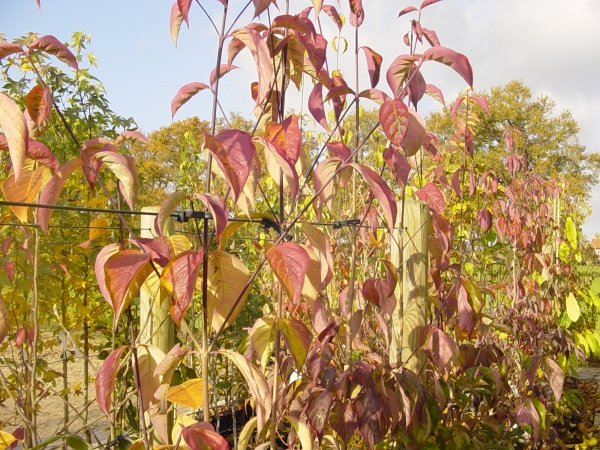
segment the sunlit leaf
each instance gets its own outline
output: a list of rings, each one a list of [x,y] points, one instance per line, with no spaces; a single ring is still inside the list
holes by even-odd
[[[43,180],[44,171],[50,171],[45,167],[38,167],[35,171],[29,170],[24,170],[18,180],[15,180],[15,175],[13,171],[3,182],[1,189],[7,201],[11,202],[30,203],[35,203]],[[8,205],[20,221],[24,223],[31,221],[33,209],[25,206]]]
[[[296,319],[290,318],[277,320],[277,326],[281,331],[286,345],[293,357],[298,371],[301,371],[308,353],[312,339],[312,335],[304,323]]]
[[[473,72],[471,66],[467,57],[451,49],[441,46],[435,46],[426,50],[422,56],[424,61],[431,60],[437,61],[449,66],[457,72],[467,83],[471,88],[473,84]]]
[[[305,221],[300,221],[299,223],[303,232],[320,260],[321,278],[321,284],[320,288],[323,289],[328,285],[333,275],[333,258],[329,238],[320,230],[316,227]]]
[[[569,318],[572,322],[577,322],[581,315],[579,304],[572,292],[570,292],[566,299],[566,311]]]
[[[255,410],[257,417],[257,423],[259,432],[262,430],[270,415],[271,411],[271,394],[267,380],[260,370],[253,365],[249,360],[240,354],[229,350],[221,350],[217,352],[229,358],[237,367],[245,379],[255,402]]]
[[[248,445],[253,434],[257,426],[257,417],[255,416],[248,420],[242,429],[238,436],[238,445],[237,449],[244,449],[248,448]]]
[[[438,213],[442,213],[446,207],[446,201],[444,196],[442,192],[437,185],[431,182],[427,182],[425,186],[417,191],[416,192],[416,196],[422,201],[426,202],[432,210]]]
[[[95,159],[102,161],[113,173],[120,183],[121,191],[123,197],[131,209],[134,210],[139,190],[139,179],[134,157],[126,155],[122,155],[118,153],[110,151],[102,151],[95,154]]]
[[[53,55],[74,69],[78,71],[78,65],[77,60],[71,51],[55,37],[50,35],[46,35],[34,41],[28,48],[28,53],[34,50],[40,50]]]
[[[284,415],[284,418],[289,422],[299,438],[302,450],[312,450],[313,446],[313,441],[311,436],[310,431],[305,423],[294,417],[288,415]]]
[[[202,383],[202,379],[198,378],[190,379],[179,385],[171,386],[168,390],[167,399],[171,402],[183,406],[189,407],[193,409],[197,409],[201,407],[203,403]]]
[[[177,43],[178,37],[183,20],[183,16],[178,6],[178,2],[176,0],[171,8],[170,17],[170,34],[175,47],[177,47]]]
[[[379,113],[379,119],[386,137],[397,147],[401,146],[408,127],[408,108],[401,99],[395,99],[384,102],[380,108]]]
[[[190,304],[194,291],[199,272],[202,266],[203,254],[203,249],[197,250],[189,250],[181,253],[176,256],[166,265],[161,276],[161,284],[173,298],[169,307],[170,313],[176,325],[179,327],[183,316]]]
[[[52,100],[48,86],[43,87],[36,84],[26,96],[26,110],[29,117],[33,123],[33,131],[30,126],[29,132],[31,137],[34,137],[36,132],[42,133],[50,120]]]
[[[215,69],[213,69],[210,75],[209,81],[211,86],[214,86],[216,80],[221,78],[226,74],[233,70],[238,68],[237,66],[228,64],[221,64],[219,70],[218,77]]]
[[[23,50],[21,46],[16,44],[4,41],[0,41],[0,60],[1,60],[7,56],[8,56],[15,53],[22,52]]]
[[[208,193],[203,194],[196,194],[194,198],[200,199],[211,214],[215,225],[216,238],[219,240],[227,224],[228,218],[228,211],[225,202],[221,198],[214,194]]]
[[[572,249],[577,249],[578,245],[578,235],[577,228],[572,218],[568,216],[565,222],[565,235]]]
[[[167,197],[162,203],[157,216],[154,223],[154,229],[156,233],[162,237],[166,222],[179,204],[184,201],[188,199],[188,195],[183,191],[175,191],[167,196]]]
[[[316,83],[311,92],[308,99],[308,107],[309,111],[315,120],[324,128],[329,131],[329,127],[325,113],[324,108],[324,104],[322,92],[323,85],[319,82],[320,83]]]
[[[334,6],[330,5],[322,5],[322,9],[333,21],[337,27],[339,32],[340,31],[342,30],[343,24],[342,20],[338,12]]]
[[[115,350],[105,359],[100,367],[95,381],[96,395],[96,399],[100,409],[105,415],[110,416],[110,412],[115,385],[121,356],[123,353],[129,346],[125,345],[120,347]]]
[[[9,327],[9,318],[8,311],[6,305],[2,296],[0,294],[0,345],[4,341],[7,335]]]
[[[560,401],[562,395],[564,383],[565,375],[564,371],[560,367],[551,357],[545,357],[541,367],[546,376],[546,378],[550,384],[557,403]]]
[[[54,172],[58,172],[60,169],[59,161],[56,157],[47,146],[40,142],[30,139],[28,141],[27,158],[37,161],[53,170]]]
[[[191,425],[182,428],[182,437],[191,450],[229,450],[229,446],[226,440],[216,432],[210,423],[198,422],[198,423]]]
[[[380,78],[381,66],[383,59],[381,55],[377,53],[369,47],[365,46],[359,48],[364,51],[366,58],[367,62],[367,66],[371,84],[371,88],[375,88],[378,83]]]
[[[266,255],[270,265],[285,291],[291,300],[296,303],[300,298],[305,280],[306,273],[310,262],[310,257],[303,247],[291,241],[277,245],[268,245]]]
[[[161,384],[160,377],[155,375],[156,369],[161,361],[165,358],[164,352],[156,346],[150,345],[138,345],[136,349],[137,353],[137,367],[139,370],[139,376],[142,381],[140,388],[143,400],[142,407],[142,411],[149,411],[151,403],[154,404],[158,401],[154,396]],[[132,367],[135,372],[135,362],[132,358]]]
[[[238,300],[246,284],[250,280],[250,275],[249,271],[242,261],[234,256],[222,250],[214,250],[209,253],[207,313],[207,318],[209,322],[216,331],[221,328],[227,316],[234,307],[234,303]],[[228,321],[227,326],[234,322],[241,311],[250,292],[250,288],[245,290]]]
[[[257,136],[253,138],[253,140],[262,144],[267,151],[269,156],[273,158],[277,165],[282,171],[289,188],[291,197],[293,200],[298,192],[299,184],[299,180],[295,165],[286,152],[281,147],[269,141],[262,137]],[[279,183],[279,175],[271,173],[271,175],[276,182]]]
[[[174,97],[171,102],[171,113],[173,118],[178,109],[182,106],[194,96],[198,93],[206,89],[210,90],[210,87],[204,83],[200,82],[192,82],[182,86]]]
[[[15,177],[17,181],[21,173],[27,152],[28,132],[26,122],[23,114],[17,104],[9,97],[0,91],[0,127],[5,135],[8,146]]]

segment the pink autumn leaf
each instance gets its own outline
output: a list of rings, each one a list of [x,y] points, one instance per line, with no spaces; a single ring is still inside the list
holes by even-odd
[[[458,281],[457,294],[456,293],[458,307],[459,323],[463,328],[467,329],[470,334],[473,330],[474,326],[473,319],[473,309],[468,299],[468,293],[463,283]]]
[[[362,4],[362,0],[349,0],[350,8],[350,24],[354,27],[360,27],[364,20],[364,10]]]
[[[167,197],[162,203],[157,216],[154,223],[154,231],[158,236],[162,236],[165,225],[170,216],[180,203],[188,199],[188,195],[183,191],[175,191],[167,196]]]
[[[471,88],[473,85],[473,73],[472,68],[467,57],[451,49],[441,46],[435,46],[426,50],[422,56],[424,61],[433,60],[449,66],[459,74],[467,83]]]
[[[113,303],[111,298],[110,293],[106,284],[106,278],[104,270],[104,267],[108,259],[119,251],[119,244],[113,243],[106,246],[100,251],[96,257],[94,268],[99,289],[103,297],[108,304],[114,309]]]
[[[100,161],[113,172],[120,184],[119,187],[124,199],[132,211],[134,210],[139,190],[139,179],[134,158],[128,155],[124,155],[111,151],[102,151],[95,154],[95,159]]]
[[[28,141],[27,157],[34,160],[38,161],[51,169],[55,172],[59,172],[59,161],[49,148],[40,142],[30,139]]]
[[[115,141],[115,145],[119,145],[129,140],[132,141],[139,141],[143,143],[149,143],[149,140],[141,133],[137,131],[133,131],[129,130],[131,131],[126,131],[118,136]]]
[[[479,210],[477,214],[477,218],[480,226],[484,232],[487,232],[492,226],[492,215],[489,210],[488,210],[484,208],[480,210]]]
[[[363,165],[356,163],[352,163],[348,165],[351,166],[360,173],[369,186],[371,192],[383,210],[383,214],[387,222],[388,227],[392,233],[396,223],[397,213],[397,206],[394,194],[393,192],[386,182],[375,172],[371,169]]]
[[[376,103],[381,106],[385,102],[391,99],[386,93],[378,89],[368,89],[359,93],[358,97],[370,99]]]
[[[0,126],[6,139],[15,176],[16,181],[20,176],[27,152],[28,130],[24,116],[17,104],[9,97],[5,94],[0,92]]]
[[[299,184],[299,179],[294,163],[284,149],[280,146],[261,137],[254,137],[253,140],[262,144],[265,148],[275,160],[283,172],[283,174],[289,186],[291,197],[294,198],[298,192]]]
[[[442,104],[444,106],[445,106],[445,102],[443,94],[441,90],[436,86],[431,84],[427,84],[426,86],[425,93],[435,100]]]
[[[531,398],[527,398],[516,408],[515,415],[515,422],[519,425],[528,425],[532,427],[534,432],[534,442],[538,442],[541,428],[539,414]]]
[[[418,9],[413,6],[410,6],[406,7],[399,12],[398,17],[400,17],[404,15],[414,11],[418,11]]]
[[[458,110],[462,104],[465,100],[466,96],[459,96],[454,102],[451,108],[450,113],[452,118],[456,118],[456,114]]]
[[[96,376],[95,386],[96,392],[96,399],[100,409],[107,416],[109,416],[116,382],[116,378],[119,370],[119,365],[120,359],[123,353],[129,346],[125,345],[114,350],[102,363]]]
[[[38,128],[44,128],[44,125],[48,122],[51,112],[52,99],[48,87],[43,87],[36,84],[26,96],[26,109],[29,116]]]
[[[333,99],[340,97],[344,97],[349,94],[355,95],[353,90],[347,86],[345,85],[339,85],[341,86],[336,86],[330,89],[324,101],[326,102]]]
[[[329,125],[328,125],[324,109],[324,103],[322,93],[322,89],[323,85],[321,83],[317,83],[313,88],[309,96],[308,103],[308,107],[309,111],[315,120],[324,128],[329,132]]]
[[[24,52],[23,51],[22,47],[16,44],[11,43],[2,41],[1,43],[0,41],[0,60],[12,54],[20,52]]]
[[[463,169],[458,168],[454,173],[452,177],[452,180],[451,184],[454,191],[458,197],[462,197],[462,191],[460,177],[463,170]]]
[[[189,306],[194,292],[199,272],[202,266],[203,256],[203,249],[197,250],[187,250],[175,256],[166,266],[160,278],[161,284],[173,298],[169,306],[169,310],[175,324],[179,327],[183,317]]]
[[[192,425],[182,427],[181,434],[185,442],[191,450],[228,450],[229,446],[226,440],[222,436],[215,432],[210,423],[203,422],[199,422]]]
[[[485,97],[477,96],[472,96],[469,98],[479,104],[484,111],[489,115],[490,111],[488,103],[486,98]]]
[[[296,163],[300,157],[301,147],[301,131],[299,127],[298,115],[292,114],[283,121],[282,126],[285,138],[285,149],[292,162]]]
[[[401,186],[405,186],[407,183],[411,168],[406,157],[401,153],[397,150],[390,148],[385,148],[383,152],[383,158],[387,166],[397,181]]]
[[[284,14],[278,16],[274,18],[271,24],[271,28],[281,28],[290,30],[294,30],[302,34],[311,35],[315,32],[314,28],[309,20],[304,20],[300,17],[288,14]]]
[[[208,193],[196,194],[193,197],[201,200],[205,206],[210,212],[214,221],[217,241],[219,240],[226,226],[227,226],[228,212],[225,202],[221,198],[214,194]]]
[[[446,201],[443,194],[438,186],[431,182],[427,182],[425,186],[417,191],[416,192],[416,196],[422,201],[427,202],[432,210],[438,213],[442,213],[446,206]]]
[[[185,85],[181,88],[179,90],[171,102],[171,113],[173,118],[178,109],[182,106],[195,95],[200,92],[206,89],[210,89],[210,87],[204,83],[198,82],[193,82]]]
[[[265,11],[273,2],[274,4],[274,0],[253,0],[254,5],[255,9],[254,18],[258,17],[261,13]]]
[[[351,156],[351,151],[344,143],[340,142],[327,142],[326,145],[327,149],[330,151],[331,155],[343,161],[347,161]]]
[[[217,159],[217,163],[227,178],[228,183],[231,187],[236,202],[245,185],[252,170],[253,160],[256,153],[256,149],[250,135],[244,131],[231,129],[220,131],[215,138],[222,146],[214,145],[214,152],[209,145],[209,148]]]
[[[292,242],[288,242],[277,245],[270,245],[267,249],[266,254],[269,264],[291,301],[297,303],[300,298],[304,284],[310,261],[310,257],[307,251],[299,244]]]
[[[379,81],[380,77],[381,67],[383,59],[381,55],[377,53],[369,47],[365,46],[359,48],[364,51],[366,58],[368,71],[372,88],[375,88]]]
[[[182,15],[183,19],[189,27],[189,12],[192,2],[192,0],[177,0],[177,6]]]
[[[34,41],[28,48],[28,53],[34,50],[40,50],[53,55],[74,69],[78,71],[78,64],[76,59],[72,52],[63,44],[54,37],[50,35],[46,35]]]
[[[222,78],[223,76],[233,70],[238,68],[237,66],[228,64],[221,64],[219,70],[218,79]],[[210,85],[214,87],[217,78],[216,75],[216,71],[214,68],[211,72],[210,77]]]
[[[561,368],[554,360],[549,357],[545,357],[542,364],[542,369],[551,387],[555,397],[557,404],[560,400],[562,395],[565,376],[564,372]]]
[[[183,16],[178,6],[178,2],[176,0],[171,9],[170,16],[170,33],[173,42],[176,48],[177,44],[178,37],[183,20]]]
[[[431,46],[439,46],[441,45],[438,37],[435,31],[426,28],[422,28],[422,31],[423,35]]]
[[[426,0],[424,1],[423,1],[420,7],[421,10],[428,6],[443,0]]]
[[[338,31],[341,31],[343,24],[340,16],[338,12],[334,6],[328,5],[322,5],[322,9],[333,21],[336,25],[338,29]]]
[[[379,113],[379,119],[383,130],[386,136],[394,146],[400,147],[408,129],[408,108],[401,99],[395,99],[384,102],[380,108]]]
[[[419,59],[419,55],[413,55],[405,54],[397,57],[391,64],[386,73],[386,79],[393,93],[393,97],[398,97],[402,88],[402,84],[406,77],[409,68]]]

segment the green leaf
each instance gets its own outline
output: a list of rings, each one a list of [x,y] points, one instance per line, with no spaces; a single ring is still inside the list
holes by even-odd
[[[292,427],[296,432],[299,438],[301,445],[302,450],[312,450],[312,446],[313,442],[310,432],[307,425],[295,418],[285,414],[284,418],[289,421]]]
[[[577,249],[578,237],[577,228],[571,217],[567,217],[565,224],[565,234],[568,241],[570,245],[573,249]]]
[[[88,443],[80,437],[76,435],[68,435],[66,439],[66,442],[67,446],[76,450],[90,450],[94,448]]]
[[[238,437],[238,445],[237,449],[245,450],[248,446],[249,441],[257,425],[257,418],[258,417],[254,416],[245,424],[241,432]]]
[[[569,318],[572,322],[577,322],[580,316],[580,308],[578,303],[576,299],[572,293],[569,294],[566,300],[566,311]]]
[[[560,244],[559,251],[559,256],[562,262],[566,264],[568,264],[569,263],[570,249],[568,244],[564,241],[563,240]]]
[[[296,319],[290,318],[279,320],[277,323],[278,328],[280,329],[283,335],[285,343],[293,357],[296,364],[296,368],[300,371],[305,362],[312,339],[312,335],[304,323]]]

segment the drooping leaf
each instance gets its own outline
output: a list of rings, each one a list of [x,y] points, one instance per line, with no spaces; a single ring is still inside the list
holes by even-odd
[[[312,339],[312,335],[304,323],[294,318],[285,318],[277,321],[277,326],[283,334],[284,341],[288,349],[293,357],[298,371],[301,371],[307,356]]]
[[[40,190],[44,176],[44,171],[50,171],[44,167],[38,167],[35,171],[29,170],[24,170],[18,180],[15,180],[15,175],[13,171],[2,183],[2,192],[7,201],[11,202],[34,203]],[[32,208],[24,206],[9,205],[13,212],[21,222],[28,223],[32,218]]]
[[[363,23],[364,19],[364,10],[362,4],[362,0],[349,0],[350,8],[350,24],[355,27],[359,27]]]
[[[109,168],[120,182],[121,190],[123,197],[131,209],[134,210],[139,190],[139,179],[134,157],[126,155],[122,155],[118,153],[110,151],[102,151],[95,154],[95,159],[99,160]]]
[[[309,423],[318,436],[319,444],[323,437],[325,429],[327,425],[331,409],[333,402],[333,398],[327,390],[323,390],[313,395],[310,401],[306,412]]]
[[[386,73],[386,79],[392,91],[394,98],[400,97],[401,92],[404,81],[410,68],[419,59],[417,55],[404,54],[397,57],[391,64]]]
[[[211,214],[215,225],[216,237],[218,241],[227,225],[228,217],[228,211],[225,202],[221,198],[214,194],[208,193],[203,194],[197,194],[193,197],[200,199]]]
[[[394,176],[397,181],[401,186],[405,186],[407,183],[411,168],[406,157],[397,150],[387,147],[389,148],[385,148],[382,155],[385,162],[390,171]]]
[[[118,372],[120,359],[123,353],[129,346],[125,345],[116,349],[105,359],[100,367],[95,381],[96,399],[100,409],[108,417],[110,417],[110,412],[117,374]]]
[[[291,161],[292,161],[295,165],[300,157],[301,149],[301,131],[299,127],[299,120],[297,115],[293,114],[285,119],[282,123],[285,139],[285,150]]]
[[[379,119],[383,130],[386,136],[394,146],[400,147],[408,129],[408,108],[401,99],[395,99],[384,102],[380,108],[379,113]]]
[[[39,204],[55,205],[68,178],[73,172],[75,170],[83,164],[80,158],[75,158],[63,164],[58,172],[50,179],[41,192],[39,199]],[[47,234],[48,232],[49,221],[54,210],[49,208],[39,208],[37,214],[38,221],[42,230]]]
[[[489,115],[490,111],[488,103],[486,98],[481,96],[470,96],[469,99],[478,103],[485,112]]]
[[[456,296],[457,298],[459,318],[459,323],[463,328],[467,329],[470,334],[474,328],[473,315],[473,308],[469,302],[467,290],[462,283],[458,283]]]
[[[369,76],[370,76],[371,88],[375,88],[378,83],[380,78],[381,66],[383,60],[382,56],[370,48],[370,47],[364,46],[359,48],[364,51],[366,57]]]
[[[249,271],[242,261],[236,257],[222,250],[214,250],[209,253],[207,313],[208,322],[212,325],[213,329],[217,331],[221,328],[226,318],[233,308],[236,301],[241,294],[250,277]],[[233,323],[241,311],[250,292],[250,288],[245,290],[228,321],[227,326]]]
[[[343,24],[342,20],[338,12],[334,6],[330,5],[322,5],[322,9],[333,21],[336,25],[338,29],[338,31],[341,31]]]
[[[143,402],[141,405],[142,412],[150,410],[151,404],[156,404],[158,400],[155,398],[155,394],[162,384],[159,376],[155,375],[156,369],[161,361],[165,358],[164,352],[159,348],[152,345],[146,344],[136,346],[137,358],[137,367],[140,379],[143,380],[140,387]],[[132,359],[131,363],[135,374],[136,366],[135,360]]]
[[[396,224],[397,212],[397,206],[394,194],[389,186],[378,174],[368,167],[357,163],[352,163],[348,165],[351,166],[360,173],[369,186],[372,194],[377,199],[385,217],[388,227],[392,232]]]
[[[427,182],[427,183],[424,187],[420,189],[415,193],[418,198],[422,201],[427,202],[431,210],[441,214],[445,210],[446,206],[446,201],[444,196],[442,192],[437,185],[431,182]]]
[[[425,28],[422,28],[422,31],[423,35],[431,46],[439,46],[441,45],[438,37],[436,32],[433,30]]]
[[[336,86],[330,89],[324,101],[326,102],[334,99],[334,106],[335,104],[335,100],[339,98],[342,103],[345,101],[345,96],[349,94],[354,95],[354,91],[346,85],[339,85],[341,86]]]
[[[298,302],[301,296],[306,274],[310,261],[310,257],[303,247],[291,241],[277,245],[269,245],[266,251],[266,255],[270,265],[285,291],[289,297],[294,303]]]
[[[426,0],[424,1],[423,1],[420,7],[421,10],[430,5],[438,2],[443,0]]]
[[[257,426],[257,418],[258,417],[254,416],[248,420],[248,421],[244,426],[238,436],[238,447],[236,448],[242,449],[246,449],[255,430]]]
[[[34,41],[29,47],[27,51],[28,53],[34,50],[40,50],[53,55],[74,69],[79,71],[77,60],[71,51],[55,37],[50,35],[46,35]]]
[[[0,345],[4,341],[7,335],[9,327],[9,320],[8,311],[6,305],[2,296],[0,294]]]
[[[192,2],[192,0],[177,0],[177,4],[178,8],[182,15],[183,19],[189,27],[189,12]]]
[[[171,316],[178,327],[180,326],[181,320],[187,309],[191,301],[200,269],[201,269],[203,257],[203,249],[197,250],[188,250],[181,253],[174,257],[165,267],[161,276],[161,284],[173,298],[170,304],[169,308]]]
[[[572,292],[570,292],[567,297],[566,302],[566,311],[569,318],[572,322],[577,322],[580,317],[580,309],[579,304]]]
[[[260,362],[263,373],[266,369],[270,358],[273,353],[275,342],[275,321],[271,318],[266,317],[257,319],[248,333],[250,340],[250,349]]]
[[[442,371],[456,358],[459,353],[458,345],[445,333],[437,327],[431,326],[427,328],[427,340],[425,344],[424,349],[432,358],[436,363],[440,371]]]
[[[1,60],[7,56],[8,56],[15,53],[22,52],[23,50],[21,46],[16,44],[4,41],[0,41],[0,60]]]
[[[423,53],[422,57],[424,61],[431,60],[437,61],[449,66],[457,72],[467,83],[471,88],[473,85],[473,73],[472,68],[467,57],[451,49],[441,46],[435,46],[428,49]]]
[[[114,316],[113,327],[116,328],[120,316],[138,294],[142,284],[148,276],[153,271],[150,261],[149,255],[135,250],[123,250],[109,257],[104,265],[104,270],[106,283],[106,287],[110,297],[107,301],[111,304],[114,312]]]
[[[355,408],[352,401],[346,400],[348,401],[334,403],[331,412],[330,419],[330,423],[332,427],[346,445],[350,440],[356,431],[358,426]]]
[[[418,9],[413,6],[410,6],[406,7],[399,12],[398,17],[400,17],[404,15],[414,11],[418,11]]]
[[[240,354],[229,350],[221,350],[217,352],[227,357],[233,362],[244,377],[247,383],[255,403],[256,408],[257,422],[259,433],[263,428],[269,417],[271,412],[271,394],[267,380],[260,370],[253,365],[249,360]]]
[[[222,436],[215,432],[210,423],[199,422],[188,426],[182,427],[182,437],[191,450],[229,450],[229,446],[226,440]]]
[[[478,221],[480,226],[484,232],[487,232],[492,226],[492,215],[488,209],[484,208],[480,210],[479,210],[477,214]]]
[[[0,450],[3,450],[10,446],[11,450],[14,447],[10,444],[14,444],[17,439],[16,439],[14,435],[9,433],[5,431],[0,431]]]
[[[48,167],[54,171],[54,172],[58,172],[60,169],[60,165],[58,160],[48,147],[40,142],[30,139],[28,141],[27,158],[35,160]]]
[[[320,82],[315,84],[309,96],[308,103],[308,107],[309,111],[315,120],[324,128],[329,132],[329,127],[325,113],[324,108],[324,104],[322,92],[323,85]]]
[[[577,228],[572,218],[568,216],[565,222],[565,234],[568,241],[572,249],[577,249],[578,245],[578,235]]]
[[[114,140],[115,145],[120,145],[129,140],[132,141],[139,141],[148,144],[149,140],[141,132],[129,130],[122,133]]]
[[[253,140],[262,144],[267,151],[268,149],[268,155],[272,157],[282,171],[289,188],[291,197],[293,200],[295,198],[298,192],[299,184],[299,178],[294,163],[282,147],[269,141],[262,137],[257,136],[253,138]],[[271,174],[274,179],[278,184],[279,178],[278,174]]]
[[[331,181],[331,179],[338,170],[342,163],[341,158],[332,157],[320,162],[314,170],[313,178],[314,188],[318,195],[321,205],[326,205],[330,210],[332,207],[332,203],[335,197],[337,190],[337,183]],[[320,218],[320,209],[317,214]]]
[[[358,97],[370,99],[382,107],[383,104],[391,99],[387,94],[382,91],[378,89],[366,89],[368,90],[361,91],[358,95]]]
[[[43,87],[36,84],[26,96],[26,110],[30,118],[35,125],[38,131],[43,132],[50,118],[52,101],[49,89],[47,86]],[[33,136],[30,129],[30,134]]]
[[[259,33],[255,30],[249,27],[244,27],[233,32],[232,35],[243,43],[250,51],[254,59],[258,74],[258,94],[256,102],[257,105],[262,105],[269,92],[270,88],[271,76],[273,72],[273,66],[267,45]],[[266,0],[254,0],[263,2]]]
[[[254,8],[255,6],[254,18],[258,17],[261,13],[265,11],[273,2],[274,4],[274,0],[253,0]]]
[[[517,406],[515,413],[515,422],[520,425],[524,424],[531,426],[534,432],[534,440],[536,444],[539,439],[540,429],[540,419],[539,414],[535,406],[530,398],[526,398],[521,404]]]
[[[182,106],[194,96],[198,93],[206,89],[210,89],[210,87],[204,83],[200,82],[192,82],[182,86],[174,97],[171,102],[171,112],[172,118],[181,106]]]
[[[377,442],[381,442],[383,435],[379,418],[383,406],[381,400],[371,388],[359,396],[356,406],[356,411],[358,422],[359,432],[371,450]]]
[[[183,191],[177,191],[168,195],[161,205],[158,215],[156,217],[154,225],[154,229],[158,236],[162,236],[165,225],[170,216],[178,205],[182,202],[188,199],[188,195]]]
[[[211,86],[214,87],[216,80],[221,78],[226,74],[233,70],[238,68],[237,66],[228,64],[221,64],[219,70],[218,77],[215,69],[212,70],[210,76],[209,80]]]
[[[324,289],[329,283],[333,275],[333,265],[334,265],[329,238],[320,230],[306,221],[300,221],[299,223],[302,230],[318,257],[319,257],[321,270],[321,289]]]
[[[564,371],[560,367],[551,357],[545,357],[541,367],[546,376],[546,378],[550,384],[557,403],[560,401],[562,395],[564,383],[565,375]]]
[[[167,399],[171,402],[176,404],[194,409],[197,409],[201,407],[203,403],[202,384],[202,378],[193,378],[195,379],[190,379],[179,385],[171,386],[168,390]]]
[[[119,252],[119,244],[113,243],[104,247],[98,254],[95,261],[94,270],[98,284],[99,289],[104,299],[113,307],[112,299],[108,288],[106,284],[106,278],[104,270],[105,265],[107,260],[114,255]]]
[[[0,92],[0,127],[5,135],[16,180],[18,180],[21,173],[26,156],[27,151],[28,131],[24,116],[16,103],[4,93]]]
[[[170,34],[175,47],[177,47],[177,43],[178,37],[183,19],[183,15],[179,9],[177,0],[176,0],[171,8],[170,17]]]

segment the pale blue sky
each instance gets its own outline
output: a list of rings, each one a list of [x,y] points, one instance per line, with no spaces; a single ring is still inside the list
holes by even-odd
[[[425,9],[422,25],[436,30],[442,44],[467,55],[473,67],[476,89],[487,89],[519,77],[537,94],[548,94],[558,102],[558,109],[571,109],[582,128],[581,142],[591,149],[600,149],[600,130],[597,110],[600,103],[600,84],[596,81],[600,68],[600,1],[593,0],[446,0]],[[38,11],[34,0],[0,0],[0,30],[10,40],[29,31],[55,35],[60,41],[68,41],[75,30],[92,34],[91,50],[98,59],[99,70],[91,72],[104,83],[113,110],[122,116],[134,118],[145,133],[171,122],[170,101],[181,86],[192,81],[207,81],[215,60],[215,33],[196,3],[190,11],[191,27],[182,26],[177,50],[173,45],[169,33],[168,21],[172,0],[42,0],[42,13]],[[407,19],[393,20],[399,10],[412,3],[418,6],[419,1],[372,0],[365,3],[366,17],[361,32],[361,44],[370,46],[384,55],[384,71],[393,58],[405,50],[399,41],[407,28]],[[248,80],[256,77],[248,55],[243,52],[235,61],[242,69],[234,71],[223,79],[223,106],[226,111],[235,110],[250,118],[253,104],[249,97]],[[449,102],[466,86],[450,68],[432,66],[426,74],[427,82],[439,85]],[[177,112],[176,119],[196,115],[208,119],[211,105],[210,93],[202,92]],[[590,237],[600,230],[600,187],[594,188],[592,204],[595,211],[584,226],[584,232]],[[221,11],[218,0],[201,0],[202,4],[212,13]],[[230,0],[230,8],[237,13],[244,1]],[[293,13],[308,1],[290,0]],[[333,28],[323,20],[326,35],[332,37]],[[238,22],[242,26],[252,18],[247,14]],[[342,11],[347,13],[347,1],[342,0]]]

